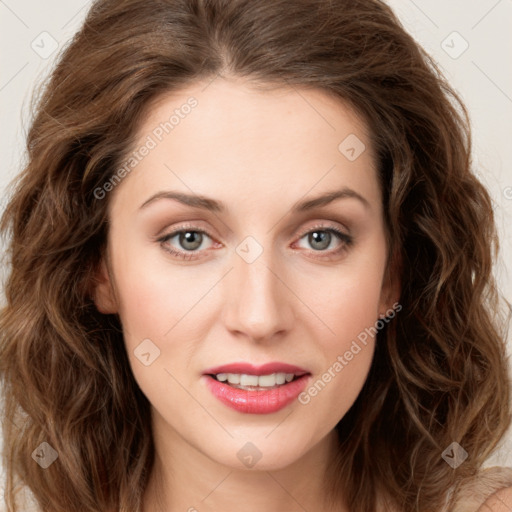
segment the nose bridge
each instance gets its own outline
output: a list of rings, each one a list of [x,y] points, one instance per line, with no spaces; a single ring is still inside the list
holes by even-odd
[[[226,325],[231,330],[243,332],[252,339],[260,339],[272,337],[276,333],[290,328],[293,323],[292,305],[290,302],[291,294],[283,283],[284,277],[280,275],[282,267],[277,260],[275,252],[270,246],[270,237],[266,238],[266,246],[261,244],[252,237],[248,237],[237,246],[233,259],[234,268],[228,279],[229,283],[228,297],[226,301]]]

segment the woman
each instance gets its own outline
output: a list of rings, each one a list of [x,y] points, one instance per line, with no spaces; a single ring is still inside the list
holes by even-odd
[[[16,483],[29,488],[40,511],[304,510],[349,512],[466,511],[507,506],[512,489],[511,468],[480,469],[509,426],[511,418],[503,330],[491,268],[496,241],[490,196],[470,171],[470,134],[464,106],[386,5],[378,1],[310,0],[249,2],[240,0],[125,2],[108,0],[95,2],[83,27],[63,54],[41,98],[28,138],[29,160],[3,218],[2,229],[10,238],[11,273],[6,284],[7,305],[1,313],[1,369],[6,417],[4,426],[7,505],[15,511]]]

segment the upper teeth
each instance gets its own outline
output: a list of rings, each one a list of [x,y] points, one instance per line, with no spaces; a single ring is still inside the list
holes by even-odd
[[[238,384],[242,386],[250,386],[271,387],[276,385],[281,385],[287,382],[291,382],[294,377],[294,373],[277,373],[259,376],[257,375],[240,374],[224,373],[220,373],[216,375],[217,380],[223,382],[227,381],[231,384]]]

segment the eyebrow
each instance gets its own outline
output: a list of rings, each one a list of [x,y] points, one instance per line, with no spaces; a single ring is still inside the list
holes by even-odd
[[[153,195],[142,204],[140,208],[141,209],[158,200],[162,199],[175,200],[185,205],[209,211],[222,213],[227,210],[226,206],[221,202],[205,196],[185,193],[174,191],[161,191]],[[370,203],[361,195],[352,189],[345,187],[342,189],[328,192],[313,198],[300,201],[294,204],[290,212],[297,213],[308,211],[320,207],[325,206],[336,200],[340,199],[353,198],[359,200],[366,208],[370,208]]]

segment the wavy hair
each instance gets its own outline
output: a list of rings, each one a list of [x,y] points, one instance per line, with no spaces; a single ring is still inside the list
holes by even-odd
[[[358,398],[337,426],[341,449],[328,475],[333,505],[341,492],[353,512],[374,512],[385,495],[403,512],[429,512],[440,509],[451,488],[474,476],[511,424],[510,381],[506,365],[506,317],[491,270],[498,246],[490,196],[472,172],[470,127],[466,109],[434,63],[405,30],[385,2],[377,0],[293,0],[202,0],[99,0],[94,2],[80,31],[65,48],[37,98],[27,140],[28,162],[17,178],[0,226],[6,240],[9,271],[5,283],[6,302],[0,314],[0,371],[5,418],[3,424],[6,503],[15,512],[17,489],[28,486],[43,512],[133,512],[139,508],[154,458],[148,402],[131,374],[118,315],[100,315],[90,296],[91,284],[106,246],[108,197],[99,200],[93,192],[111,178],[134,144],[136,131],[153,100],[196,81],[223,76],[243,77],[255,85],[314,88],[350,104],[366,121],[376,153],[389,238],[390,270],[400,276],[402,312],[380,332],[369,376]],[[454,471],[441,457],[443,450],[456,440],[469,453],[469,458]],[[44,441],[58,452],[58,461],[43,471],[30,455]]]

